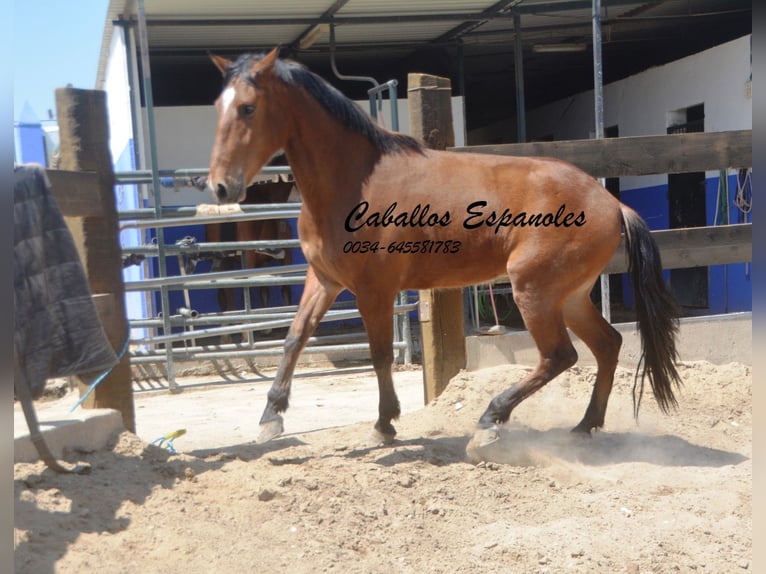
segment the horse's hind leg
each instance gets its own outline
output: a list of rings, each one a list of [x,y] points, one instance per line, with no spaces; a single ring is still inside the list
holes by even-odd
[[[392,377],[392,366],[394,358],[393,347],[393,319],[392,312],[395,294],[383,294],[379,293],[369,296],[365,294],[357,293],[357,301],[368,336],[373,366],[377,377],[379,389],[379,416],[374,428],[374,437],[376,441],[390,444],[394,439],[396,431],[391,421],[399,418],[400,412],[400,404],[396,394]]]
[[[519,309],[529,332],[538,347],[540,358],[536,368],[520,381],[493,398],[478,423],[479,430],[468,449],[478,447],[497,438],[497,425],[504,423],[508,420],[513,409],[526,398],[538,390],[577,361],[577,354],[566,330],[563,317],[561,297],[555,293],[544,293],[545,286],[537,284],[528,286],[519,292],[514,284],[514,299]]]
[[[588,347],[593,353],[597,363],[597,374],[590,402],[581,422],[572,431],[589,434],[591,429],[603,427],[607,405],[612,386],[622,340],[621,336],[601,315],[593,305],[586,292],[582,291],[572,296],[566,303],[564,309],[564,317],[567,325]]]
[[[300,353],[308,339],[315,330],[324,314],[329,308],[341,290],[341,286],[325,281],[320,281],[313,268],[309,266],[303,293],[299,306],[284,343],[284,353],[276,373],[274,381],[268,393],[268,400],[260,422],[261,431],[256,442],[263,443],[274,438],[283,432],[283,420],[280,414],[288,408],[292,376]]]

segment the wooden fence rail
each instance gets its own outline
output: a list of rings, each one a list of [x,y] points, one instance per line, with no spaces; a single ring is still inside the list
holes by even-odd
[[[531,157],[554,157],[576,165],[594,177],[613,177],[705,171],[729,168],[744,168],[752,166],[752,130],[692,133],[668,135],[579,140],[474,146],[452,148],[453,151]]]

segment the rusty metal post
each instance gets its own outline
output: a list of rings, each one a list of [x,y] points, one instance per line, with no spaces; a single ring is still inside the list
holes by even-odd
[[[101,91],[61,88],[56,91],[57,118],[60,131],[60,169],[94,173],[96,185],[77,188],[76,193],[83,194],[83,201],[98,205],[98,216],[65,217],[78,249],[105,332],[116,354],[124,347],[130,332],[126,315],[117,211],[114,193],[114,172],[109,148],[108,117],[106,103],[106,93]],[[112,408],[121,412],[125,428],[135,433],[135,416],[129,355],[126,351],[120,361],[83,404],[84,408]],[[86,383],[78,382],[80,393],[88,389]]]

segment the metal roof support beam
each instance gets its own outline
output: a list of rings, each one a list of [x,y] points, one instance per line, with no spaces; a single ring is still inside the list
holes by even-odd
[[[514,65],[515,75],[516,97],[517,133],[517,141],[520,143],[526,142],[526,121],[525,108],[524,85],[523,54],[521,32],[521,20],[519,14],[514,13]]]
[[[490,20],[497,19],[503,19],[514,18],[511,14],[504,12],[519,5],[524,0],[502,0],[481,12],[481,16],[478,20],[466,21],[431,41],[431,43],[438,43],[453,40],[462,35],[471,32],[485,23]],[[469,20],[467,17],[463,20]]]
[[[496,19],[511,20],[513,15],[504,13],[489,14],[483,13],[419,14],[376,16],[354,16],[267,18],[208,19],[170,18],[147,20],[147,27],[174,27],[249,26],[298,25],[300,24],[310,26],[333,23],[337,25],[365,24],[408,23],[420,23],[445,21],[478,22]],[[504,0],[505,5],[509,0]]]
[[[288,53],[293,53],[299,49],[301,42],[311,34],[312,34],[318,24],[317,25],[309,26],[291,43],[287,49]],[[341,10],[350,0],[337,0],[319,17],[322,19],[330,19],[334,17],[340,9]]]
[[[158,170],[158,159],[156,139],[153,98],[148,41],[144,0],[137,0],[137,7],[140,54],[143,78],[143,90],[146,109],[149,140],[149,147],[151,166],[155,213],[157,218],[161,217],[162,204],[161,191]],[[162,228],[156,228],[156,234],[158,249],[158,269],[161,277],[167,277],[166,259],[164,249],[164,236]],[[169,320],[170,313],[169,292],[167,288],[163,286],[160,291],[161,305],[163,313],[163,327],[166,334],[172,330]],[[169,347],[166,351],[166,373],[170,391],[175,393],[178,387],[175,377],[175,372],[172,351]]]
[[[553,2],[541,4],[521,5],[514,9],[521,14],[536,14],[554,12],[560,12],[576,10],[587,10],[591,8],[592,4],[591,0],[571,0],[560,2]],[[623,5],[634,5],[638,3],[637,0],[609,0],[608,4],[610,8]]]
[[[601,31],[601,0],[592,0],[593,55],[595,126],[595,139],[604,139],[604,111],[603,88],[602,44]],[[600,278],[601,300],[602,316],[611,323],[609,274],[602,274]],[[600,184],[605,185],[605,179],[599,178]]]

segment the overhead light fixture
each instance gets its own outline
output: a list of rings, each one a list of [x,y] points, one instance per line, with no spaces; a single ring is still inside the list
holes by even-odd
[[[576,52],[581,52],[587,50],[587,44],[583,43],[564,43],[562,44],[537,44],[533,45],[533,51],[536,53],[553,53]]]
[[[307,34],[299,41],[299,47],[301,50],[305,50],[309,48],[325,33],[329,30],[329,25],[325,23],[321,23],[323,24],[318,24],[311,28]]]

